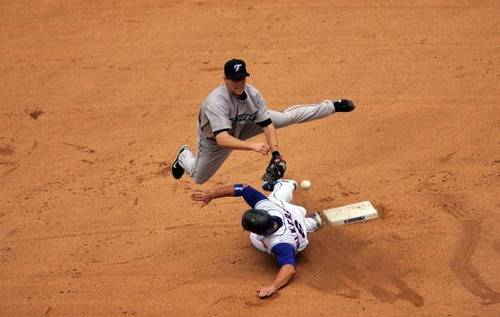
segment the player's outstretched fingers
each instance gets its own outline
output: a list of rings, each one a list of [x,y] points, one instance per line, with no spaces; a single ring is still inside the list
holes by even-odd
[[[191,196],[193,200],[197,201],[201,201],[203,196],[203,191],[198,189],[195,189]]]
[[[194,201],[198,201],[203,202],[202,207],[203,207],[208,204],[211,200],[211,199],[208,194],[208,192],[203,190],[195,189],[191,196]]]
[[[261,287],[258,291],[257,289],[258,295],[261,299],[262,298],[268,297],[272,295],[272,294],[276,292],[276,288],[275,288],[272,286],[263,286],[265,287]]]

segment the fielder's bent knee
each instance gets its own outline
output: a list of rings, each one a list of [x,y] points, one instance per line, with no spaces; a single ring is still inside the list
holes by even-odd
[[[208,178],[206,177],[203,178],[194,176],[192,178],[195,183],[200,185],[203,184],[209,180],[209,176]]]
[[[197,169],[195,168],[190,175],[192,179],[195,183],[200,185],[203,184],[209,180],[213,175],[214,174],[207,173],[203,173],[203,169]]]

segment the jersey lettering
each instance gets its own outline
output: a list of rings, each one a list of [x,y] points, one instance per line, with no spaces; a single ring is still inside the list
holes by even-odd
[[[241,114],[237,115],[233,121],[234,123],[235,124],[242,121],[254,121],[257,115],[258,110],[253,113],[247,114]]]
[[[305,236],[300,225],[297,221],[293,219],[291,214],[288,210],[284,209],[284,215],[289,226],[290,231],[294,234],[294,239],[296,247],[298,251],[300,246],[300,241],[297,232],[297,228],[299,228],[299,231],[302,237],[306,237]]]
[[[305,238],[305,235],[301,224],[297,222],[299,221],[295,220],[294,222],[297,228],[297,229],[303,238]]]

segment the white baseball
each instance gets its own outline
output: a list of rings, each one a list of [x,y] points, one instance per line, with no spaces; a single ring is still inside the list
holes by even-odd
[[[303,180],[300,185],[303,190],[308,190],[310,189],[312,185],[310,181],[308,180]]]

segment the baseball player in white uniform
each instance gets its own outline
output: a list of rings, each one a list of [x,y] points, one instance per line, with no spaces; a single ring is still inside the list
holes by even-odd
[[[190,147],[186,145],[181,146],[172,165],[172,173],[175,179],[181,178],[185,170],[197,184],[203,184],[213,176],[233,150],[250,150],[266,155],[271,151],[272,155],[271,163],[285,162],[279,152],[276,128],[282,128],[297,123],[305,122],[326,117],[336,112],[351,112],[355,107],[352,101],[345,99],[333,100],[326,100],[318,104],[297,105],[282,111],[268,110],[266,102],[259,91],[254,87],[246,84],[246,77],[250,75],[247,71],[245,61],[233,58],[224,64],[224,83],[212,91],[203,102],[198,117],[197,140],[197,152],[193,153]],[[263,132],[267,142],[251,141],[247,140]],[[278,175],[271,174],[271,178],[282,178],[285,169],[278,170]]]
[[[259,250],[276,256],[277,262],[280,268],[275,278],[270,284],[263,286],[257,290],[258,296],[262,298],[270,296],[282,287],[286,285],[296,272],[296,254],[306,248],[309,243],[308,238],[308,233],[318,230],[322,225],[321,216],[317,213],[310,217],[306,217],[306,208],[291,204],[292,194],[298,185],[294,180],[277,180],[271,193],[268,197],[249,186],[242,184],[238,184],[205,190],[195,190],[192,196],[193,201],[201,201],[206,206],[212,199],[231,196],[242,196],[251,208],[242,215],[242,225],[245,230],[250,232],[250,240],[253,246]]]

